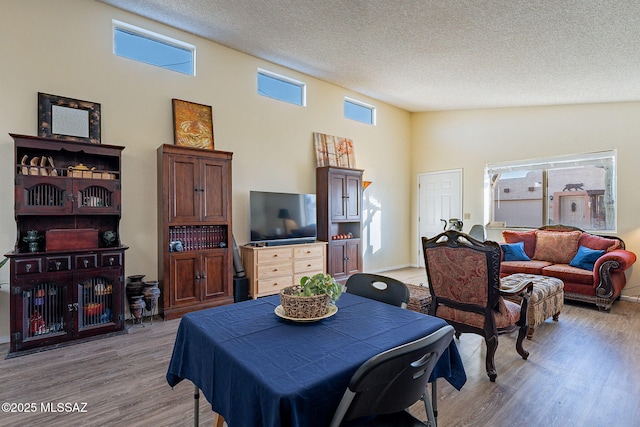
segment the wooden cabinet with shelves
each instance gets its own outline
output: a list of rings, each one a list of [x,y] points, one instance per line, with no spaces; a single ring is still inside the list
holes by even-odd
[[[316,170],[317,216],[318,232],[318,239],[328,242],[327,272],[343,284],[350,275],[362,271],[362,250],[361,246],[362,220],[362,170],[332,167],[321,167]]]
[[[318,273],[326,273],[326,242],[312,243],[261,247],[249,246],[241,246],[242,261],[249,281],[249,295],[253,298],[276,294],[286,287],[299,284],[302,276],[311,276]]]
[[[124,147],[11,134],[14,140],[15,167],[14,192],[17,235],[14,250],[5,255],[11,259],[10,320],[10,353],[24,351],[107,333],[124,331],[124,252],[128,248],[121,243],[119,232],[121,212],[121,152]],[[114,237],[110,239],[104,238],[107,233]]]
[[[233,302],[232,285],[233,268],[231,246],[231,167],[232,153],[213,150],[207,150],[169,145],[163,145],[158,148],[158,275],[162,292],[159,310],[167,320],[178,317],[188,312]]]

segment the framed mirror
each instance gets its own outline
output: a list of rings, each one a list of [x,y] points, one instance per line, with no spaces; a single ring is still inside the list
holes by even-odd
[[[38,92],[38,136],[56,138],[98,144],[100,143],[100,121],[101,117],[100,104],[92,102],[73,99]]]

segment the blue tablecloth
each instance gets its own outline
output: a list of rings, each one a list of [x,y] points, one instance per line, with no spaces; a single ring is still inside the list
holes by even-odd
[[[174,386],[183,379],[189,379],[201,390],[216,412],[222,415],[231,427],[254,426],[284,427],[289,426],[327,426],[333,415],[353,373],[364,362],[380,352],[425,336],[445,325],[443,320],[350,294],[343,294],[337,303],[338,311],[334,316],[315,323],[298,323],[280,319],[273,311],[279,303],[279,295],[186,314],[181,320],[166,378],[170,386]],[[466,376],[456,345],[453,341],[440,360],[431,378],[443,377],[459,390],[465,382]]]

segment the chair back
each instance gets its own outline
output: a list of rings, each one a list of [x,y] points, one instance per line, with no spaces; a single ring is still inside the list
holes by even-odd
[[[475,239],[481,241],[486,241],[487,237],[486,236],[486,229],[483,225],[479,224],[474,224],[471,228],[468,234]]]
[[[403,308],[406,308],[409,301],[410,295],[408,287],[402,282],[398,280],[380,275],[364,273],[356,273],[349,277],[345,285],[347,293],[353,294],[383,302]]]
[[[429,313],[458,323],[472,325],[479,329],[494,328],[486,323],[501,298],[499,294],[500,248],[497,243],[490,241],[483,242],[476,240],[465,234],[455,231],[447,231],[431,239],[422,238],[425,263],[432,299]]]
[[[449,345],[454,335],[454,329],[450,325],[446,325],[429,335],[425,337],[381,353],[369,359],[354,373],[329,427],[337,427],[343,422],[366,416],[390,414],[402,411],[416,402],[426,393],[426,389],[429,378],[439,358]]]

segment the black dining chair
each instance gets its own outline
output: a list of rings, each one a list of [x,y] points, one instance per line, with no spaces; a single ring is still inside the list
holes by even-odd
[[[446,325],[429,335],[414,341],[383,352],[371,358],[362,364],[353,375],[330,424],[330,427],[347,426],[398,427],[412,427],[437,426],[427,386],[429,378],[438,360],[453,339],[454,329],[450,325]],[[419,400],[423,401],[427,418],[426,423],[414,417],[406,409]]]
[[[410,295],[408,287],[402,282],[398,280],[380,275],[364,273],[356,273],[349,277],[345,285],[347,293],[353,294],[372,299],[403,308],[406,308],[409,301]]]

